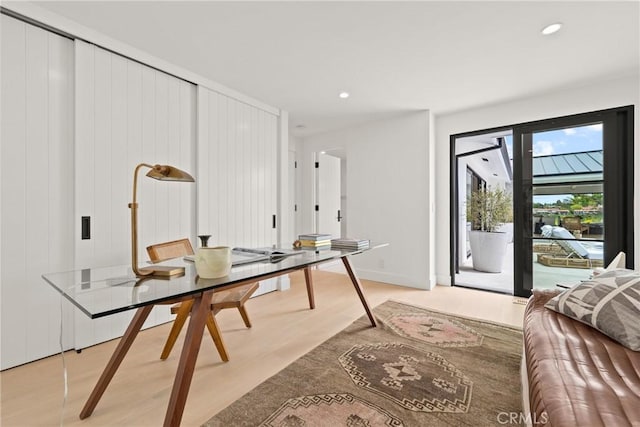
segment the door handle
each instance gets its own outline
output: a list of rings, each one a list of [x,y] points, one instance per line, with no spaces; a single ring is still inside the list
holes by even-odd
[[[337,212],[337,218],[338,222],[340,222],[342,218],[341,213],[341,212],[339,209]]]

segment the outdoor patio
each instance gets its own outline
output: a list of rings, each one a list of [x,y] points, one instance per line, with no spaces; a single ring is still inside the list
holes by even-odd
[[[507,248],[503,269],[501,273],[487,273],[474,270],[472,266],[472,257],[469,257],[465,262],[460,264],[460,273],[456,274],[455,281],[456,285],[465,286],[513,295],[513,243],[510,243]],[[540,264],[536,261],[538,254],[534,252],[533,257],[534,261],[533,266],[534,289],[560,289],[555,285],[558,283],[569,283],[587,279],[591,276],[593,269],[550,267]]]

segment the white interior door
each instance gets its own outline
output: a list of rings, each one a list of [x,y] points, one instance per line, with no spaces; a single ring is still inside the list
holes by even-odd
[[[60,344],[65,349],[71,348],[72,312],[74,308],[40,277],[44,272],[73,270],[73,231],[75,227],[73,209],[73,41],[2,14],[0,18],[0,89],[1,95],[0,137],[0,291],[0,370],[12,367],[60,352]]]
[[[75,45],[75,200],[76,220],[83,216],[91,217],[91,234],[89,239],[82,239],[79,227],[75,227],[75,268],[83,268],[130,263],[130,211],[127,206],[131,200],[133,171],[138,163],[169,164],[191,173],[195,174],[196,90],[193,84],[77,39]],[[194,242],[195,234],[195,185],[167,183],[146,178],[144,169],[138,178],[138,197],[139,207],[138,260],[142,265],[148,258],[144,248],[151,244],[188,237]],[[74,310],[74,347],[79,349],[121,336],[134,314],[133,310],[102,318],[91,320],[79,310]],[[173,319],[168,306],[155,306],[145,324],[147,328]]]
[[[336,238],[341,236],[341,226],[340,222],[341,218],[340,209],[341,201],[340,197],[341,193],[341,177],[340,158],[327,154],[319,153],[317,158],[318,162],[317,172],[318,196],[317,222],[318,226],[317,232],[329,234]]]

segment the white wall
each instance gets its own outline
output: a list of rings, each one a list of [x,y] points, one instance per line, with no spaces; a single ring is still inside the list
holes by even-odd
[[[299,146],[299,159],[302,169],[303,189],[313,188],[313,152],[339,147],[344,148],[348,165],[346,177],[348,190],[347,203],[349,237],[368,238],[374,243],[387,242],[389,246],[371,251],[352,258],[359,275],[363,278],[419,288],[428,289],[433,285],[430,275],[429,260],[432,255],[429,250],[429,196],[428,187],[429,177],[428,166],[430,162],[429,154],[431,145],[429,138],[431,117],[428,111],[419,111],[349,129],[308,137]],[[313,230],[314,200],[309,190],[302,193],[302,232]]]
[[[637,145],[640,140],[640,132],[638,104],[640,100],[640,88],[639,79],[636,75],[622,78],[607,80],[591,85],[556,91],[510,102],[436,117],[435,121],[436,133],[436,164],[435,177],[437,199],[436,218],[438,226],[435,232],[436,250],[436,271],[438,284],[450,284],[450,145],[449,136],[454,134],[511,125],[521,123],[635,104],[634,116],[635,164],[635,195],[634,208],[636,229],[634,237],[635,241],[635,264],[637,268],[640,264],[640,188],[637,183],[640,169],[640,150]]]

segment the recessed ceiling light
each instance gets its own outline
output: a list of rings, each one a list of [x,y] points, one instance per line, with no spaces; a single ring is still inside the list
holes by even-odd
[[[540,32],[544,35],[550,35],[560,30],[562,26],[562,23],[554,23],[544,27]]]
[[[340,98],[345,99],[349,97],[351,95],[347,92],[343,92],[345,91],[341,92],[340,91],[339,96]]]

